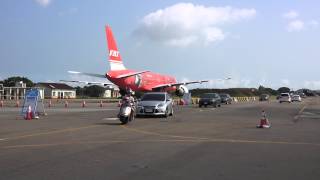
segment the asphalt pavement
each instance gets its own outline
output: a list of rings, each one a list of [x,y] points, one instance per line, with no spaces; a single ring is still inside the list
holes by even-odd
[[[106,104],[102,109],[96,104],[89,104],[84,108],[77,106],[66,108],[62,105],[45,109],[48,116],[41,116],[39,120],[24,121],[19,114],[20,108],[0,108],[0,179],[50,179],[151,179],[155,180],[166,179],[244,179],[304,179],[320,179],[320,98],[310,98],[301,103],[258,102],[224,105],[220,108],[199,108],[195,106],[174,106],[174,116],[166,118],[148,117],[138,118],[133,122],[127,125],[121,125],[116,116],[118,109],[117,104]],[[268,129],[260,129],[256,127],[260,120],[262,109],[266,112],[272,127]]]

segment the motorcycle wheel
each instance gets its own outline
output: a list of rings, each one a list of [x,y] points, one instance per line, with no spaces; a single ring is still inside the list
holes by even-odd
[[[130,121],[128,119],[130,118],[126,117],[120,116],[119,120],[121,121],[121,124],[126,124]]]

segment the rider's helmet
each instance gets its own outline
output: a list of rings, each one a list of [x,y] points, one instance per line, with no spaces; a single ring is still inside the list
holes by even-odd
[[[127,95],[133,96],[134,95],[134,91],[131,90],[131,88],[127,88],[126,91]]]

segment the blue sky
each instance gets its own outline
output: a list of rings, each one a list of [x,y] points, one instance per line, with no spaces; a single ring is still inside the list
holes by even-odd
[[[66,1],[60,0],[1,0],[0,5],[0,79],[15,75],[25,76],[35,81],[58,81],[59,79],[96,80],[85,77],[78,77],[70,76],[66,71],[71,70],[104,74],[110,68],[107,61],[106,44],[104,26],[108,23],[112,28],[121,54],[126,67],[139,70],[151,70],[157,72],[176,76],[178,80],[217,79],[230,76],[234,79],[227,81],[213,81],[200,87],[213,87],[217,88],[236,87],[257,87],[261,85],[276,88],[283,86],[288,86],[294,89],[305,87],[315,89],[320,89],[319,69],[320,65],[320,10],[320,2],[315,0],[259,1],[240,0],[202,1],[138,1],[70,0]]]

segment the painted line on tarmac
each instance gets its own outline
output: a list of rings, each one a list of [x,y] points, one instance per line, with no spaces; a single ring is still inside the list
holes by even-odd
[[[144,134],[153,135],[164,137],[178,138],[189,139],[207,140],[208,140],[208,138],[194,137],[184,136],[172,135],[166,134],[162,134],[154,132],[151,132],[147,131],[134,128],[130,128],[124,125],[119,126],[127,130],[140,133]]]
[[[303,112],[307,107],[307,105],[304,105],[299,111],[297,115],[295,117],[294,115],[294,120],[298,120],[301,115]]]
[[[125,139],[126,140],[116,140],[94,141],[89,141],[67,142],[62,143],[42,144],[32,144],[14,145],[2,147],[1,149],[8,149],[29,148],[42,148],[54,146],[68,145],[97,144],[101,144],[122,143],[235,143],[242,144],[240,143],[251,144],[268,144],[289,145],[300,145],[319,146],[320,148],[320,144],[316,143],[300,142],[296,142],[274,141],[262,141],[248,140],[226,139],[206,139],[208,140],[202,139],[169,139],[147,140],[136,140],[138,141]]]
[[[116,117],[111,117],[109,118],[104,118],[101,120],[106,121],[118,121],[120,119]]]
[[[5,138],[1,141],[3,141],[15,140],[25,138],[38,136],[43,135],[55,134],[57,133],[70,132],[80,130],[86,129],[90,128],[99,127],[99,125],[89,125],[91,126],[86,126],[74,128],[68,128],[59,130],[44,132],[37,133],[24,135],[12,137]]]

